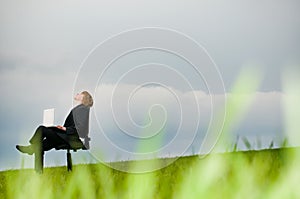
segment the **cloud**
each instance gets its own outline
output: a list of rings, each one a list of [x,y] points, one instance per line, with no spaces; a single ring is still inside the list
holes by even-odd
[[[138,85],[126,84],[114,85],[108,84],[104,84],[99,86],[96,93],[94,110],[95,116],[92,126],[92,132],[94,132],[93,144],[97,149],[106,143],[105,147],[110,148],[110,154],[115,154],[120,153],[124,157],[131,156],[139,151],[141,143],[145,145],[154,142],[158,139],[163,139],[159,144],[154,146],[146,152],[150,153],[158,149],[160,154],[167,154],[171,152],[177,151],[178,155],[186,153],[186,149],[198,150],[201,144],[209,126],[213,108],[216,109],[225,108],[221,105],[224,103],[225,95],[210,95],[200,90],[187,92],[180,91],[173,88],[155,87],[139,87]],[[280,92],[256,92],[253,97],[253,100],[248,110],[241,120],[230,133],[231,141],[235,142],[235,135],[245,136],[255,140],[257,136],[264,137],[265,146],[268,146],[270,140],[283,136],[282,131],[283,125],[282,106],[281,101],[284,94]],[[227,92],[227,99],[237,96]],[[211,98],[216,98],[213,105]],[[199,112],[197,112],[197,106],[199,106]]]

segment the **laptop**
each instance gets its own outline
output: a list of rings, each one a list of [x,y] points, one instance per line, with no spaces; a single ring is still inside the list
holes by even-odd
[[[45,109],[43,113],[43,125],[47,127],[54,126],[54,108],[50,108],[52,109]]]

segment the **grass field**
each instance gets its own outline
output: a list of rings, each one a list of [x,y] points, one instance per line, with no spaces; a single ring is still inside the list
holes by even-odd
[[[197,156],[182,157],[167,167],[157,171],[139,174],[133,174],[121,172],[101,164],[79,165],[75,165],[72,172],[67,172],[66,167],[59,167],[45,168],[43,175],[37,174],[31,169],[11,170],[0,172],[0,198],[14,199],[19,198],[102,198],[219,198],[300,198],[300,193],[299,189],[300,181],[300,174],[299,170],[300,166],[299,155],[300,150],[296,148],[285,148],[283,149],[274,149],[258,151],[236,152],[210,155],[204,158]],[[127,167],[136,166],[139,164],[160,164],[168,159],[155,160],[140,162],[126,162],[116,163]]]

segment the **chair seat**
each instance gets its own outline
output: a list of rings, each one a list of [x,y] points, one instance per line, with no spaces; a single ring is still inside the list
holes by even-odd
[[[71,145],[65,144],[61,145],[60,145],[54,148],[57,150],[73,150],[75,153],[76,151],[81,149],[82,150],[88,150],[85,146],[84,144],[82,147],[79,147],[73,148],[69,146]]]
[[[75,152],[78,150],[88,150],[90,148],[89,141],[92,140],[88,137],[87,137],[83,139],[84,144],[82,143],[82,139],[80,143],[73,142],[72,147],[67,143],[65,143],[55,147],[56,150],[73,150]]]

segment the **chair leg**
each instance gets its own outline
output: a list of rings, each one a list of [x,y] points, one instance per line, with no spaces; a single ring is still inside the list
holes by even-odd
[[[67,167],[68,171],[72,171],[72,159],[71,154],[69,148],[67,151]]]

